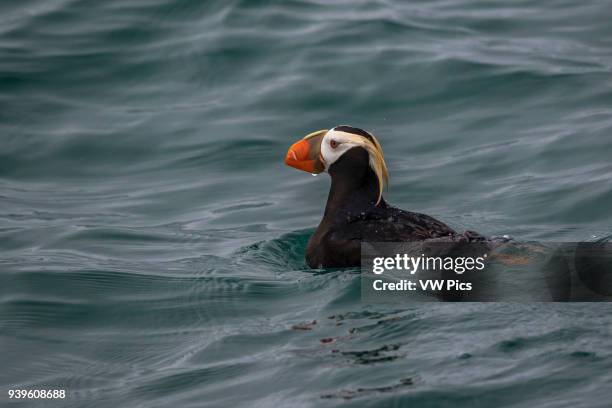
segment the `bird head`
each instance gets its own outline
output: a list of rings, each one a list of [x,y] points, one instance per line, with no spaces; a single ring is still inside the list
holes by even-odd
[[[321,130],[310,133],[290,147],[285,158],[285,163],[289,166],[314,174],[332,170],[344,155],[351,149],[364,149],[368,155],[368,164],[378,179],[379,191],[377,204],[381,201],[383,188],[388,181],[388,171],[384,159],[383,151],[377,139],[370,133],[361,129],[344,125],[328,129]]]

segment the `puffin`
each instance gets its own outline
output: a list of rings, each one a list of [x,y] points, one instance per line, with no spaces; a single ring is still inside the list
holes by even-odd
[[[285,157],[285,164],[314,175],[325,172],[331,176],[331,184],[322,220],[307,243],[305,258],[310,269],[361,266],[361,242],[403,242],[412,241],[477,242],[486,241],[485,237],[473,231],[458,232],[444,223],[428,215],[404,210],[389,205],[383,197],[383,190],[390,180],[382,148],[376,137],[371,133],[362,129],[346,125],[342,125],[312,132],[290,146]]]

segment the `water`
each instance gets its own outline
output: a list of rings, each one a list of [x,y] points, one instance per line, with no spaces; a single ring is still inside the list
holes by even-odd
[[[521,240],[589,241],[612,233],[612,140],[612,29],[607,1],[484,2],[475,0],[402,2],[240,1],[101,1],[3,1],[0,13],[0,404],[9,406],[132,407],[269,406],[410,406],[428,407],[553,406],[609,407],[612,377],[611,310],[608,305],[557,304],[369,305],[361,303],[356,270],[311,271],[302,260],[306,242],[321,217],[329,183],[327,175],[314,178],[283,165],[286,148],[301,136],[318,129],[345,123],[374,131],[385,151],[392,180],[386,198],[397,206],[434,215],[458,229],[468,228],[490,235],[509,234]],[[66,401],[8,402],[7,389],[67,389]]]

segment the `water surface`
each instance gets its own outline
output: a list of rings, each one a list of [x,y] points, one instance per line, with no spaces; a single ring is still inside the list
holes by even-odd
[[[327,176],[312,177],[283,166],[286,149],[296,139],[314,130],[345,123],[374,131],[383,145],[392,178],[386,197],[393,205],[434,215],[458,229],[468,228],[490,235],[509,234],[521,240],[577,241],[594,239],[612,233],[612,80],[612,29],[607,1],[486,2],[481,0],[440,1],[226,1],[101,1],[4,1],[0,8],[0,384],[4,399],[8,388],[66,388],[66,401],[39,405],[80,407],[337,406],[502,407],[609,406],[612,376],[611,311],[609,305],[512,304],[370,305],[360,302],[359,276],[355,270],[311,271],[302,259],[306,241],[321,217],[329,183]]]

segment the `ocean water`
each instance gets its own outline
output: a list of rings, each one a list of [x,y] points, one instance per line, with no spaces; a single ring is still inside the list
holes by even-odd
[[[345,123],[373,131],[381,141],[392,176],[386,199],[401,208],[428,213],[459,229],[472,229],[488,235],[509,234],[520,240],[563,241],[592,240],[612,234],[612,30],[609,1],[334,1],[57,0],[6,1],[0,6],[0,406],[135,407],[402,406],[437,407],[609,407],[612,400],[612,308],[607,304],[448,304],[378,305],[361,302],[358,270],[309,270],[302,259],[306,242],[321,218],[330,179],[324,174],[315,178],[283,165],[286,149],[293,141],[314,130]],[[67,398],[60,401],[8,400],[8,389],[66,389]]]

